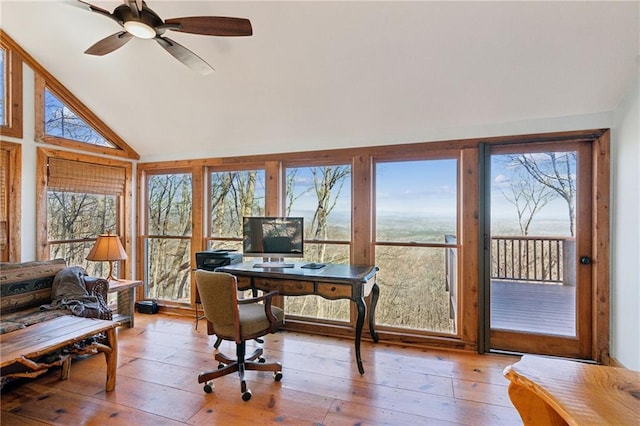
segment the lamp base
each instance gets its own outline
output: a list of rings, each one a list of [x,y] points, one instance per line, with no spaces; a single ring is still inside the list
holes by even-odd
[[[113,261],[109,261],[109,273],[106,279],[108,281],[119,281],[119,279],[118,278],[113,276]]]

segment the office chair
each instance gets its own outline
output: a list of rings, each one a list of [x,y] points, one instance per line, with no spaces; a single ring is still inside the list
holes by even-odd
[[[215,360],[219,362],[218,369],[200,373],[198,377],[198,383],[205,383],[204,391],[208,393],[212,392],[213,388],[211,381],[216,378],[238,371],[240,375],[242,399],[246,401],[250,400],[252,395],[246,384],[245,370],[272,371],[276,382],[282,379],[281,366],[280,362],[266,363],[262,355],[264,350],[259,346],[250,356],[246,355],[246,341],[258,338],[267,334],[276,332],[284,322],[284,312],[281,308],[271,306],[272,297],[278,292],[270,292],[262,296],[245,299],[237,299],[237,281],[235,276],[225,273],[202,270],[195,270],[196,282],[205,316],[211,323],[218,339],[233,341],[236,343],[236,359],[230,358],[220,352],[215,353]]]

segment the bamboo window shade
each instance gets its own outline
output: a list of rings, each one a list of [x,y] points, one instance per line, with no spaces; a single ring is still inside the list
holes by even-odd
[[[120,195],[124,194],[126,176],[125,175],[125,168],[84,162],[51,157],[48,159],[47,182],[48,190],[55,190],[65,192],[88,193],[99,194]]]

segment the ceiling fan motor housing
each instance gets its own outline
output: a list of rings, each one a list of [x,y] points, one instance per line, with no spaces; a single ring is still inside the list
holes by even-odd
[[[145,5],[143,7],[138,13],[139,16],[136,16],[129,6],[124,4],[119,6],[114,10],[113,14],[122,24],[126,31],[139,38],[153,38],[164,33],[165,29],[163,28],[157,28],[164,23],[159,16]]]

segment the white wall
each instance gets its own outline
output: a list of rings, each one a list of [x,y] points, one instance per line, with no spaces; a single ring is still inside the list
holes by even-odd
[[[36,256],[36,201],[35,197],[36,179],[36,157],[35,128],[34,106],[35,102],[34,91],[34,73],[32,69],[23,64],[23,110],[22,173],[21,229],[21,257],[22,261],[34,260]]]
[[[614,116],[614,126],[612,130],[612,154],[611,158],[612,184],[611,216],[612,242],[611,257],[612,261],[611,294],[611,343],[610,352],[613,357],[625,366],[640,371],[640,227],[638,219],[640,215],[640,131],[639,127],[640,115],[640,70],[616,110]]]

